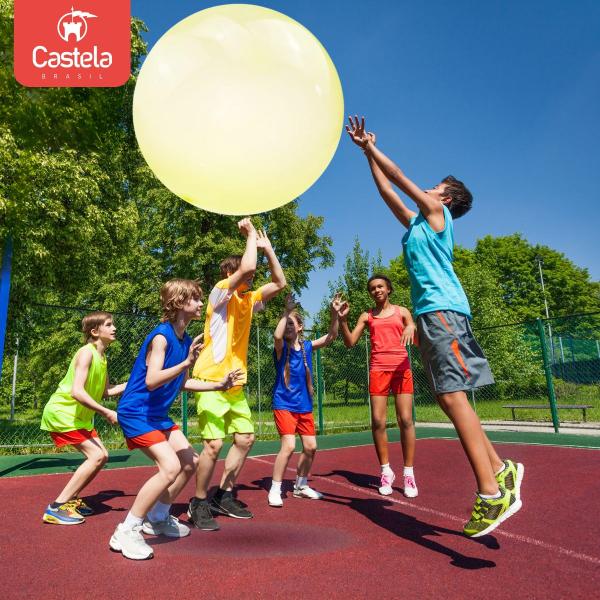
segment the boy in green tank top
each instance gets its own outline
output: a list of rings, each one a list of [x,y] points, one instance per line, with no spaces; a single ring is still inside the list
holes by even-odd
[[[105,350],[115,340],[116,330],[111,313],[97,311],[86,316],[82,321],[82,329],[86,345],[79,349],[71,360],[67,373],[44,408],[41,424],[41,429],[49,432],[56,446],[72,445],[86,457],[53,503],[49,504],[43,516],[43,521],[50,524],[71,525],[83,523],[86,517],[94,512],[79,496],[80,492],[92,481],[108,460],[108,453],[94,427],[94,414],[98,413],[106,418],[113,425],[117,423],[117,412],[100,405],[101,398],[121,394],[127,384],[110,385],[108,380]]]

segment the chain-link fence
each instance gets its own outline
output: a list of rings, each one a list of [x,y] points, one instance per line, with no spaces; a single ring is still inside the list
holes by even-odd
[[[469,393],[469,398],[483,422],[494,422],[512,420],[545,421],[558,427],[559,422],[600,422],[600,313],[508,325],[475,328],[475,333],[490,362],[497,383]],[[9,330],[0,385],[0,453],[49,451],[54,448],[47,433],[38,429],[44,405],[64,375],[73,354],[81,344],[80,321],[88,311],[66,307],[32,306],[27,316]],[[313,360],[315,385],[315,419],[320,433],[332,433],[370,428],[368,381],[369,338],[365,334],[354,348],[347,349],[339,338],[329,347],[316,352]],[[275,378],[272,329],[252,326],[248,357],[249,372],[246,393],[255,420],[257,438],[277,437],[271,409],[271,396]],[[110,379],[114,384],[126,380],[144,338],[157,322],[154,318],[116,313],[117,339],[107,352]],[[448,422],[431,393],[417,349],[410,346],[409,351],[414,377],[414,415],[418,422]],[[199,441],[194,395],[183,394],[173,406],[172,415],[194,443]],[[95,423],[105,444],[111,448],[125,447],[119,427],[111,427],[100,417]],[[393,399],[389,399],[388,422],[393,425],[396,419]],[[193,322],[188,330],[193,336],[201,331],[203,322]],[[105,404],[114,409],[117,399],[108,399]],[[307,340],[317,336],[318,332],[306,332]]]

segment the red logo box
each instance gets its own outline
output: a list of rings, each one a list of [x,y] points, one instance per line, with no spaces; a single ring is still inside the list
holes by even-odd
[[[130,0],[23,0],[14,0],[14,73],[18,82],[27,87],[116,87],[126,83],[130,74]]]

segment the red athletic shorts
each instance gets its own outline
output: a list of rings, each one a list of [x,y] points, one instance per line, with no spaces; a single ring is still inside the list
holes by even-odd
[[[410,369],[405,370],[387,371],[371,371],[369,374],[369,394],[376,396],[387,396],[391,393],[395,395],[402,394],[413,394],[413,382],[412,373]]]
[[[128,448],[131,450],[139,448],[149,447],[158,443],[167,441],[166,432],[177,430],[180,428],[175,423],[171,428],[163,430],[153,430],[144,434],[130,438],[125,437]]]
[[[86,440],[99,437],[97,431],[94,429],[90,430],[81,429],[65,432],[49,432],[56,446],[61,447],[67,445],[78,445]]]
[[[300,435],[316,436],[313,413],[296,413],[285,410],[275,409],[273,411],[275,423],[278,431],[280,435],[293,435],[297,433]]]

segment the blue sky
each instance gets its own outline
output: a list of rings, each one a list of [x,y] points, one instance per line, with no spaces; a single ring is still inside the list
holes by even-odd
[[[554,247],[600,280],[600,244],[598,237],[600,187],[594,178],[600,173],[600,2],[593,0],[500,1],[432,0],[423,3],[386,0],[358,2],[336,0],[259,2],[294,18],[311,30],[327,49],[338,70],[343,87],[346,113],[367,115],[368,128],[378,134],[378,146],[391,157],[422,187],[429,187],[450,173],[465,181],[475,197],[473,210],[455,224],[456,243],[472,248],[478,238],[487,234],[498,236],[521,232],[529,241]],[[333,238],[336,267],[312,273],[309,289],[300,296],[303,306],[311,312],[318,310],[329,280],[337,278],[356,237],[374,255],[380,250],[385,263],[400,254],[403,228],[391,215],[374,188],[365,159],[344,133],[332,162],[319,180],[301,199],[300,212],[325,216],[324,232]],[[150,47],[167,29],[189,14],[220,3],[180,0],[167,3],[151,0],[132,0],[132,13],[145,21],[150,30],[146,37]]]

